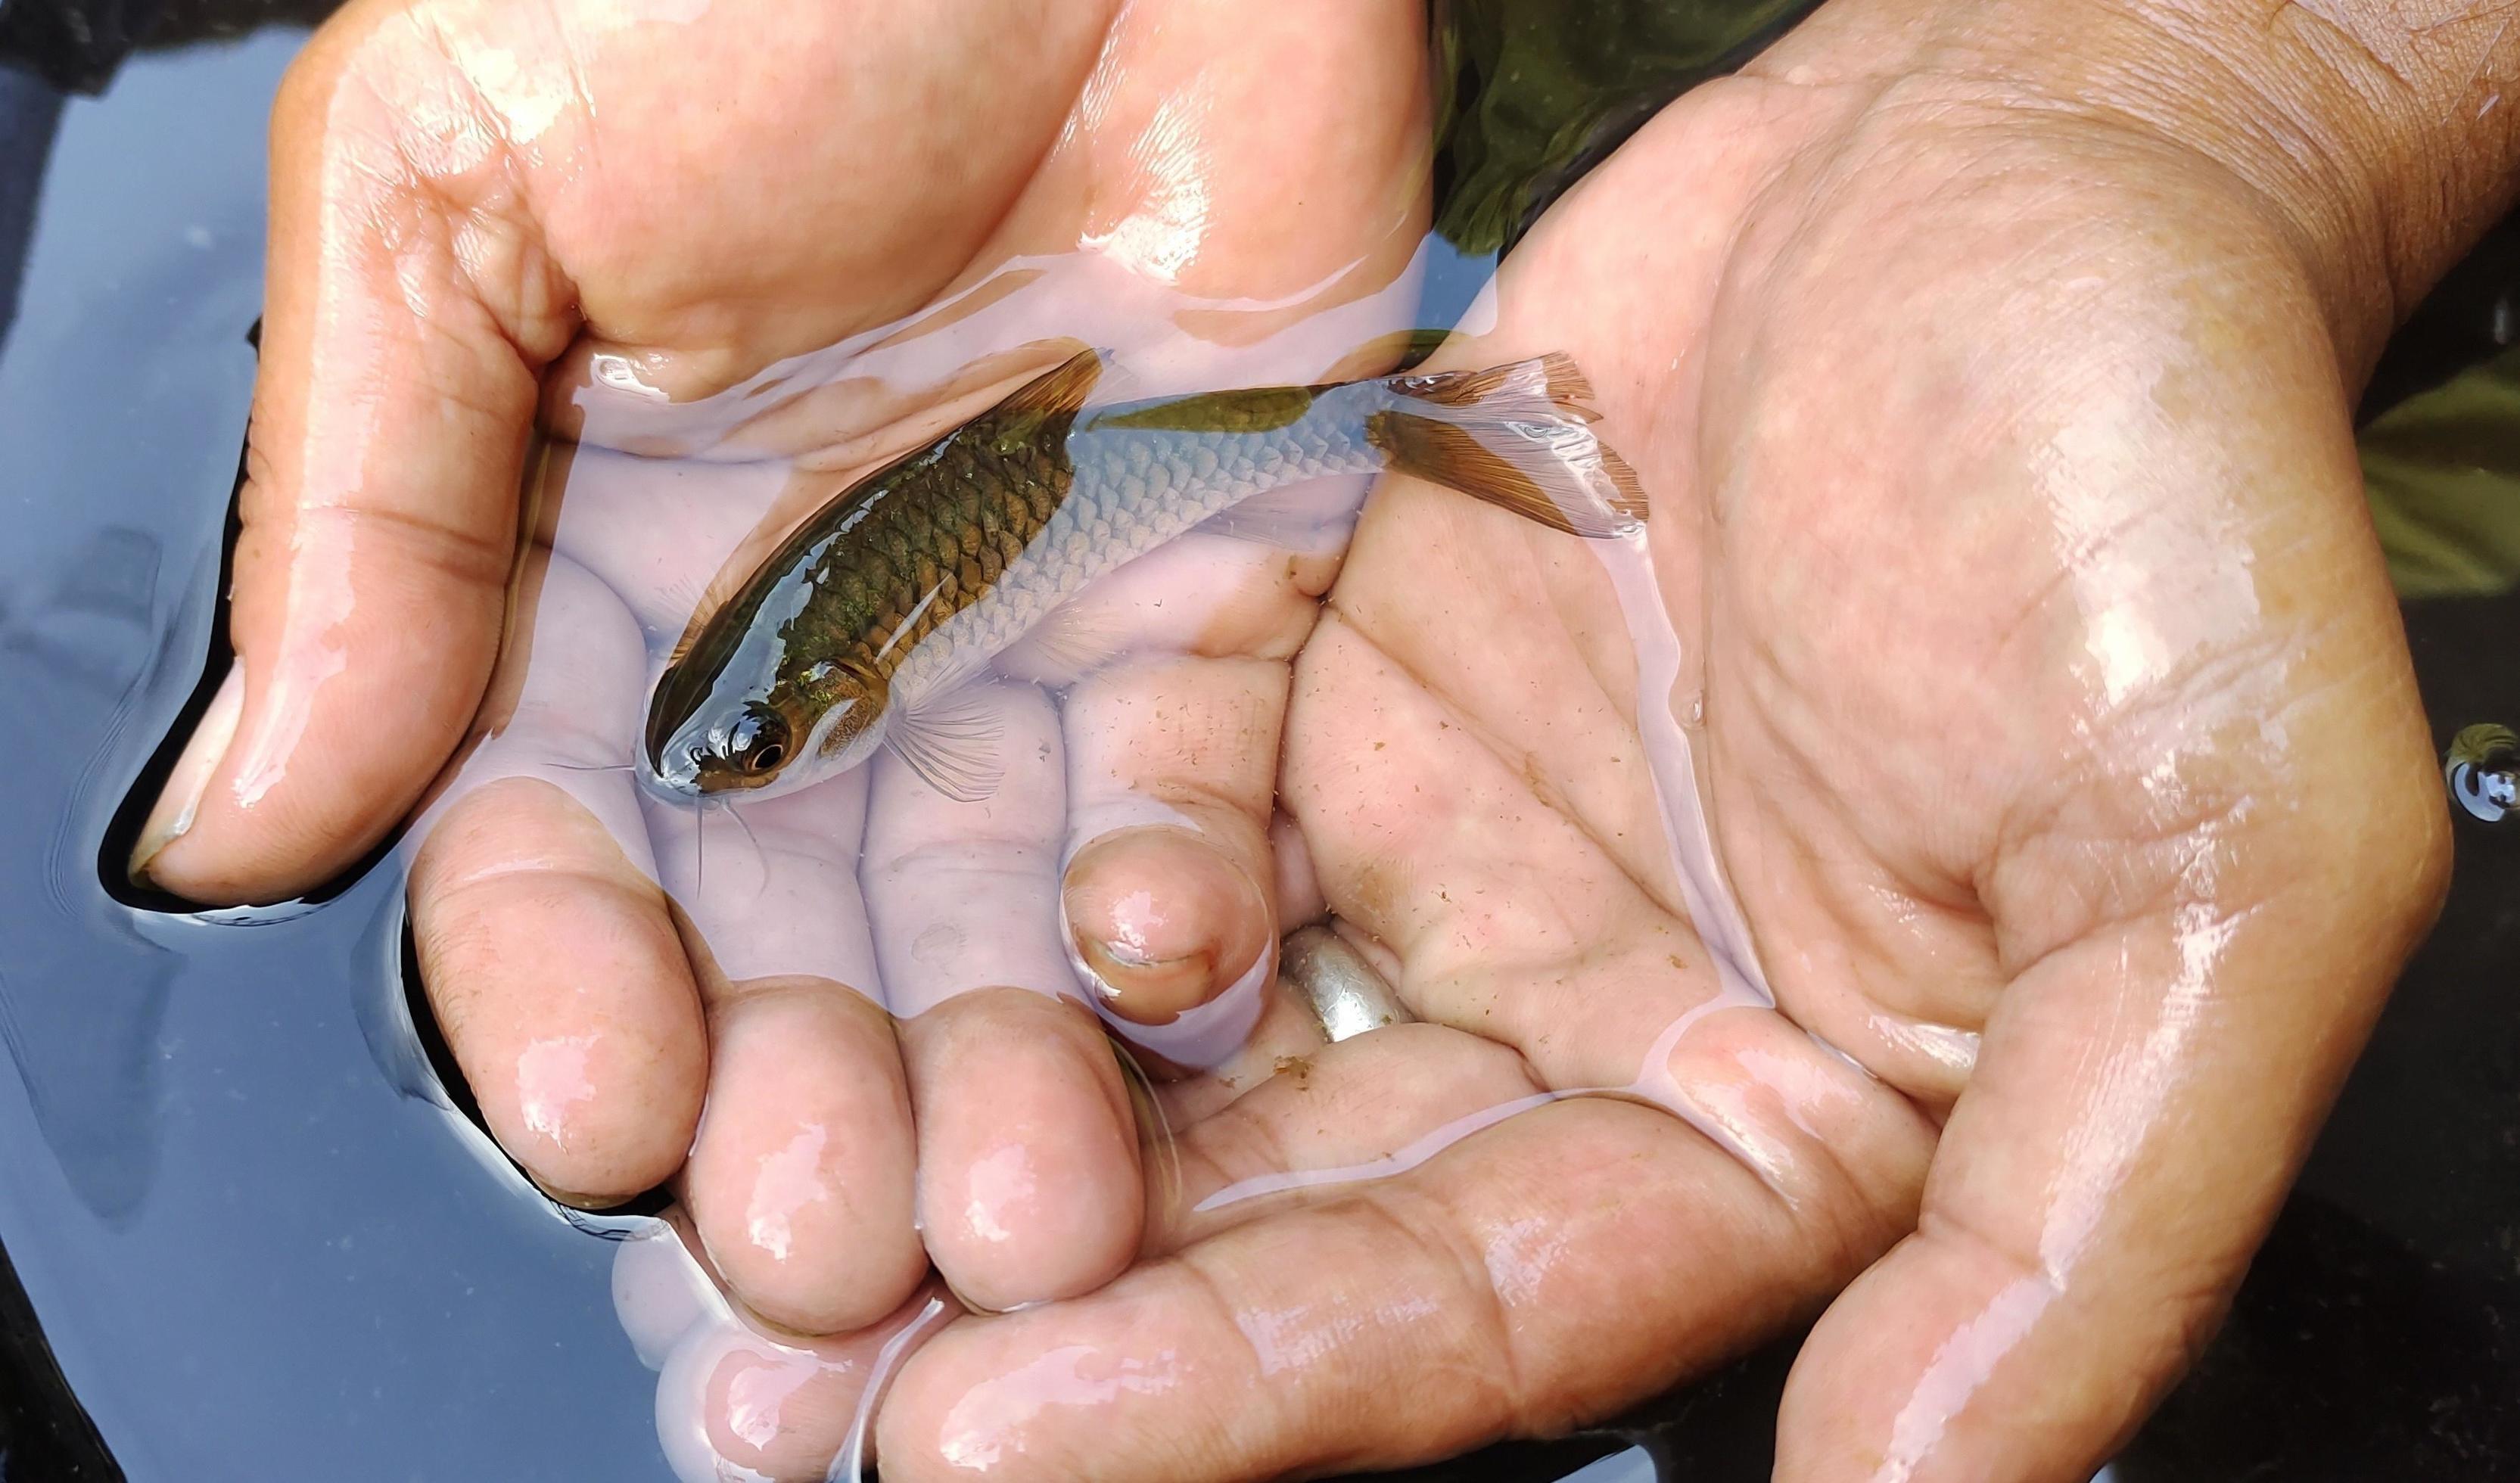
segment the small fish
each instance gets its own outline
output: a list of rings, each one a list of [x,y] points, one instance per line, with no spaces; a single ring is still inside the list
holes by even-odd
[[[1634,533],[1646,509],[1632,470],[1590,431],[1589,386],[1562,353],[1480,371],[1406,374],[1343,383],[1233,390],[1086,408],[1102,361],[1090,349],[1029,382],[988,412],[847,487],[777,547],[718,610],[694,624],[656,686],[646,724],[641,780],[666,798],[770,796],[838,774],[887,745],[938,791],[963,802],[991,796],[1003,773],[998,735],[972,684],[993,660],[1092,581],[1264,492],[1328,475],[1390,470],[1445,484],[1560,531],[1593,538]]]

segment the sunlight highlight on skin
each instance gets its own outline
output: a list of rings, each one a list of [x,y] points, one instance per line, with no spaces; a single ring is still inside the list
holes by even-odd
[[[1110,1358],[1093,1346],[1069,1345],[1051,1349],[1009,1372],[976,1382],[952,1408],[944,1420],[939,1451],[944,1462],[962,1471],[987,1472],[1011,1455],[1022,1455],[1024,1430],[1043,1414],[1054,1409],[1086,1409],[1105,1406],[1123,1394],[1160,1395],[1185,1381],[1188,1370],[1170,1350],[1147,1357]]]
[[[969,1231],[994,1244],[1012,1240],[1013,1235],[998,1217],[1010,1214],[1018,1216],[1036,1192],[1036,1182],[1028,1149],[1021,1144],[1011,1144],[972,1162],[968,1179],[969,1196],[964,1212]]]
[[[1137,203],[1109,228],[1083,236],[1080,247],[1108,253],[1135,274],[1157,283],[1174,284],[1195,263],[1208,232],[1211,206],[1209,154],[1202,137],[1211,108],[1200,90],[1193,88],[1164,97],[1145,133],[1130,145],[1129,156],[1146,177],[1145,190]]]
[[[1885,1044],[1918,1056],[1963,1078],[1973,1068],[1980,1049],[1980,1033],[1901,1016],[1878,1012],[1866,1015],[1865,1025]]]
[[[1908,1483],[1939,1450],[1950,1423],[1987,1382],[2004,1356],[2014,1349],[2059,1293],[2039,1277],[2018,1278],[1998,1292],[1978,1316],[1958,1326],[1938,1347],[1893,1423],[1889,1451],[1871,1476],[1871,1483]]]
[[[525,1126],[564,1151],[570,1146],[570,1111],[591,1101],[599,1095],[591,1071],[592,1055],[600,1037],[591,1034],[537,1040],[518,1054],[517,1066],[518,1103]]]
[[[1536,1301],[1559,1260],[1567,1254],[1569,1244],[1560,1223],[1548,1217],[1530,1217],[1503,1224],[1481,1253],[1491,1287],[1509,1307]]]
[[[832,1196],[820,1163],[829,1137],[824,1125],[815,1122],[800,1129],[786,1146],[762,1157],[746,1210],[746,1237],[776,1260],[786,1261],[791,1252],[791,1220],[805,1205],[829,1200]]]
[[[2077,1122],[2040,1238],[2040,1260],[2051,1282],[2061,1286],[2094,1239],[2145,1146],[2164,1130],[2166,1105],[2205,1062],[2193,1053],[2192,1040],[2209,1019],[2213,983],[2239,923],[2211,906],[2211,896],[2177,908],[2173,926],[2180,973],[2152,1011],[2156,1017],[2139,1042],[2117,1056],[2107,1070],[2098,1108]]]
[[[2030,471],[2055,527],[2058,564],[2068,575],[2105,714],[2156,693],[2199,653],[2223,652],[2262,624],[2255,575],[2246,562],[2198,562],[2195,552],[2247,547],[2242,517],[2199,491],[2177,503],[2159,486],[2145,445],[2126,428],[2170,421],[2161,404],[2183,367],[2121,367],[2111,379],[2093,379],[2092,401],[2056,427]]]

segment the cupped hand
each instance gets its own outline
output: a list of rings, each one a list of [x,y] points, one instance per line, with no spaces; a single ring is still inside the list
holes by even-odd
[[[1267,840],[1287,667],[1335,562],[1222,538],[1190,543],[1109,587],[1092,633],[1133,656],[1052,701],[1020,682],[994,691],[1008,779],[991,800],[955,803],[886,764],[730,816],[648,805],[626,768],[654,668],[724,562],[762,520],[811,510],[864,469],[973,410],[1071,337],[1129,352],[1144,390],[1318,377],[1357,344],[1406,322],[1405,276],[1427,209],[1422,17],[1409,4],[888,6],[774,0],[538,6],[382,0],[342,11],[292,69],[275,112],[270,281],[231,611],[236,664],[143,834],[134,870],[198,902],[283,899],[335,876],[412,813],[410,914],[429,999],[491,1131],[543,1188],[577,1203],[609,1203],[674,1177],[705,1249],[739,1296],[782,1326],[845,1330],[892,1311],[934,1261],[968,1302],[995,1308],[1089,1290],[1126,1264],[1142,1230],[1132,1105],[1069,956],[1153,1020],[1264,971],[1277,880]]]
[[[1379,487],[1297,669],[1282,788],[1327,907],[1373,945],[1417,1023],[1320,1048],[1182,1130],[1185,1200],[1157,1225],[1148,1262],[1091,1297],[948,1327],[909,1364],[881,1413],[885,1476],[1198,1480],[1391,1465],[1601,1415],[1823,1307],[1784,1400],[1780,1478],[2082,1479],[2124,1439],[2213,1326],[2443,882],[2442,814],[2395,609],[2362,505],[2348,418],[2352,353],[2283,220],[2203,149],[2104,111],[2045,105],[1958,67],[1890,73],[1843,8],[1753,68],[1676,103],[1554,208],[1504,266],[1499,325],[1447,361],[1570,351],[1653,500],[1642,546],[1587,547],[1405,480]],[[1750,942],[1774,1005],[1726,975]]]

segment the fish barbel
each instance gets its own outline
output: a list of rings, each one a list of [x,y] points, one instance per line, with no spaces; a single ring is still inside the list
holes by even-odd
[[[1036,379],[985,413],[848,486],[778,545],[717,610],[695,622],[655,688],[645,730],[641,781],[663,797],[779,793],[838,773],[888,744],[934,788],[966,802],[992,794],[1002,772],[995,731],[970,685],[994,659],[1094,580],[1264,492],[1327,475],[1392,471],[1435,481],[1572,535],[1608,538],[1641,529],[1645,506],[1632,470],[1591,432],[1590,390],[1570,359],[1556,353],[1482,371],[1405,374],[1350,382],[1222,391],[1086,408],[1102,361],[1090,349]]]

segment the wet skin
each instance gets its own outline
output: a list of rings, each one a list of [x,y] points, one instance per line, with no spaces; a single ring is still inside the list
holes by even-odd
[[[1102,632],[1123,646],[1144,626],[1180,652],[1102,674],[1089,697],[1011,719],[1010,785],[989,804],[956,807],[879,767],[830,791],[712,819],[702,892],[690,815],[640,806],[630,775],[572,770],[627,760],[650,677],[640,625],[669,642],[722,556],[780,500],[811,507],[888,455],[940,396],[992,399],[1032,365],[947,348],[878,385],[845,381],[734,430],[672,419],[767,364],[909,316],[1020,257],[1062,251],[1168,205],[1173,171],[1196,169],[1196,260],[1175,265],[1182,295],[1306,299],[1282,314],[1210,315],[1209,332],[1256,339],[1392,282],[1424,230],[1423,35],[1414,7],[1141,7],[1116,29],[1102,6],[959,5],[934,18],[878,6],[718,3],[692,24],[606,3],[574,8],[353,5],[312,42],[277,103],[271,287],[237,567],[235,694],[178,777],[205,786],[190,828],[146,865],[157,882],[200,901],[281,898],[328,878],[428,796],[412,863],[411,915],[430,1001],[496,1137],[547,1190],[599,1205],[675,1179],[729,1281],[763,1314],[811,1332],[865,1325],[900,1302],[932,1255],[967,1298],[997,1307],[1094,1288],[1137,1249],[1140,1177],[1124,1089],[1060,940],[1061,857],[1082,848],[1071,926],[1124,997],[1141,986],[1165,1010],[1242,977],[1269,942],[1271,780],[1290,659],[1335,564],[1220,541],[1133,579]],[[536,419],[578,447],[502,640],[520,461]],[[1089,331],[1124,345],[1164,331],[1051,286],[1016,304],[1034,338]],[[1231,357],[1245,383],[1317,378],[1333,355]],[[1166,732],[1069,745],[1157,704],[1186,717]],[[980,100],[934,129],[900,129],[937,92]],[[1091,124],[1059,132],[1098,65],[1113,72]],[[1257,138],[1218,126],[1257,112],[1256,87],[1287,120]],[[656,879],[683,897],[705,952],[690,954]],[[707,445],[715,463],[623,457],[622,443],[651,456]],[[1177,890],[1232,912],[1166,909]],[[1026,64],[1005,73],[1006,37],[1019,33]],[[1333,28],[1356,44],[1316,56]]]
[[[2210,1327],[2442,882],[2442,801],[2352,454],[2347,407],[2388,319],[2495,199],[2432,223],[2387,200],[2375,224],[2203,118],[2045,105],[2099,84],[2051,69],[2070,51],[2203,93],[2183,41],[2104,26],[2066,49],[2012,10],[1938,28],[1923,6],[1834,6],[1737,79],[1677,103],[1557,207],[1506,268],[1500,325],[1452,363],[1566,349],[1599,386],[1604,428],[1653,493],[1652,572],[1688,652],[1703,655],[1703,762],[1716,834],[1778,1003],[1705,1016],[1668,1054],[1669,1106],[1587,1099],[1526,1112],[1387,1181],[1183,1212],[1248,1175],[1355,1163],[1535,1090],[1631,1084],[1664,1031],[1715,989],[1658,831],[1637,727],[1636,661],[1592,552],[1419,484],[1382,486],[1307,638],[1327,567],[1203,547],[1133,580],[1244,578],[1199,652],[1087,680],[1060,710],[1014,692],[1005,721],[1043,771],[989,805],[952,805],[884,771],[752,822],[776,886],[697,893],[717,1085],[682,1191],[722,1277],[759,1310],[827,1326],[876,1318],[917,1281],[915,1248],[877,1272],[859,1224],[846,1282],[798,1284],[722,1249],[784,1200],[765,1175],[841,1157],[902,1170],[915,1126],[931,1251],[967,1293],[992,1269],[937,1223],[940,1197],[1019,1188],[1054,1150],[1103,1203],[1007,1207],[1048,1259],[1093,1248],[1128,1163],[1114,1087],[1088,1074],[1084,1041],[986,1077],[990,1101],[955,1101],[940,1072],[1081,1019],[1047,997],[1057,943],[978,944],[966,867],[1043,897],[1081,785],[1179,790],[1293,921],[1326,907],[1376,937],[1417,1024],[1321,1048],[1277,1015],[1258,1037],[1282,1075],[1174,1087],[1188,1199],[1154,1209],[1142,1261],[1089,1296],[947,1327],[904,1369],[879,1420],[887,1477],[1227,1479],[1404,1461],[1603,1414],[1824,1306],[1780,1417],[1781,1477],[2087,1478]],[[626,786],[514,778],[442,801],[412,885],[435,1004],[508,1146],[550,1184],[599,1193],[679,1158],[703,1068],[681,947],[648,880],[610,840],[651,838],[667,884],[682,880],[687,816],[638,821]],[[290,642],[285,531],[376,530],[372,603],[414,603],[401,629],[359,630],[398,685],[343,669],[297,744],[346,746],[355,705],[402,704],[409,797],[471,717],[496,619],[406,621],[487,607],[462,555],[506,517],[486,503],[533,394],[514,346],[559,355],[571,326],[432,337],[441,396],[326,430],[320,385],[356,389],[404,300],[338,281],[358,234],[310,214],[340,134],[284,135],[277,255],[335,265],[324,313],[278,272],[257,492],[268,543],[240,571],[249,742]],[[529,586],[537,642],[589,648],[515,677],[507,737],[634,725],[643,683],[631,571],[681,582],[655,520],[622,520],[615,542],[549,558]],[[374,830],[346,753],[237,808],[231,761],[157,876],[203,897],[267,893],[323,874]],[[760,1427],[707,1415],[729,1456],[813,1476],[847,1408],[826,1404]],[[494,1079],[533,1056],[602,1140],[545,1147]],[[832,989],[882,962],[908,1072],[832,1087],[827,1066],[882,1066],[881,1023]],[[1249,933],[1249,901],[1206,888],[1167,924]],[[425,520],[293,516],[351,488]],[[624,1049],[575,1081],[566,1041],[593,1022]],[[861,895],[828,883],[824,839],[866,849]],[[745,367],[781,349],[708,322],[742,349],[657,363]],[[1418,44],[1398,28],[1330,52],[1359,67]],[[477,667],[461,696],[421,685],[441,652]],[[1082,1291],[1121,1265],[1106,1258],[1032,1290]],[[353,108],[318,64],[293,99]],[[1293,821],[1268,849],[1273,784]]]

